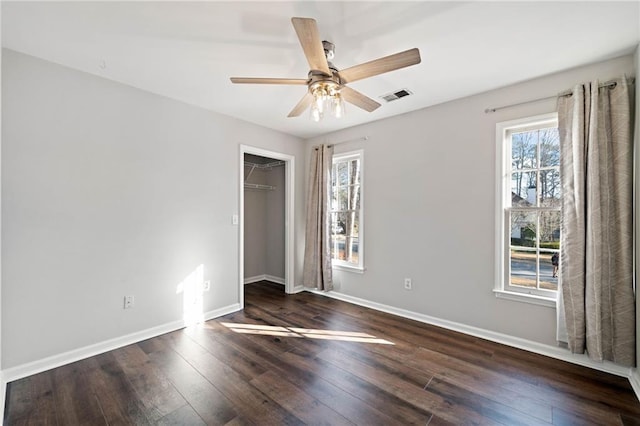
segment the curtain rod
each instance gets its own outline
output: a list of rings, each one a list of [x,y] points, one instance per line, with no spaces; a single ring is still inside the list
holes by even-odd
[[[554,99],[563,96],[572,96],[572,90],[567,90],[556,95],[548,96],[534,99],[517,103],[491,108],[486,108],[484,113],[491,113],[495,112],[499,110],[513,107],[531,103]],[[607,87],[614,88],[618,84],[618,80],[612,80],[603,83],[599,85],[600,88]],[[635,78],[629,79],[631,85],[635,82]]]
[[[327,146],[333,146],[346,143],[360,141],[365,141],[369,139],[368,136],[364,136],[360,137],[352,139],[334,143]]]
[[[361,141],[365,141],[369,139],[369,137],[367,136],[363,136],[361,137],[334,143],[326,145],[329,147],[330,147],[341,144],[352,142]],[[318,150],[318,147],[314,147],[314,149]]]

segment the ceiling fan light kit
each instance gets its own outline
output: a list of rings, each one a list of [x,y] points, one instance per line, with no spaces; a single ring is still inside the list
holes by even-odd
[[[382,105],[345,84],[348,83],[417,64],[421,61],[419,50],[415,48],[351,67],[340,71],[330,62],[333,58],[335,53],[335,47],[333,43],[320,40],[315,19],[293,17],[292,22],[310,67],[307,80],[283,78],[247,78],[231,77],[232,83],[241,84],[279,84],[294,85],[307,84],[308,91],[287,117],[298,117],[310,106],[310,118],[314,121],[318,122],[328,113],[337,118],[344,116],[346,101],[370,113]]]
[[[330,112],[335,118],[341,118],[344,113],[344,103],[341,95],[340,94],[340,85],[332,81],[318,81],[309,85],[309,92],[313,95],[313,100],[310,111],[312,120],[318,122],[323,118],[326,112]]]

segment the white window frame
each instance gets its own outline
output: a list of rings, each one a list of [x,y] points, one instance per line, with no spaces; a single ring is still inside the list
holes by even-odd
[[[509,215],[509,208],[511,204],[511,152],[510,135],[515,131],[522,131],[531,128],[557,126],[558,120],[557,112],[502,122],[496,124],[496,213],[495,258],[496,256],[494,294],[499,298],[556,308],[557,291],[537,289],[518,289],[509,285],[510,269],[510,233],[506,232],[506,225]]]
[[[360,201],[358,239],[358,265],[335,258],[332,258],[332,268],[351,272],[364,273],[364,236],[365,232],[364,221],[364,177],[365,175],[364,170],[365,166],[364,159],[364,149],[334,154],[332,161],[332,170],[334,165],[339,162],[347,161],[355,159],[359,159],[360,163]],[[333,213],[333,209],[331,209],[329,214]]]

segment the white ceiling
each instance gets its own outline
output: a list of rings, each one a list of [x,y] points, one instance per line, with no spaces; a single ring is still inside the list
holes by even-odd
[[[640,10],[638,1],[616,2],[416,2],[344,2],[306,1],[284,2],[12,2],[2,1],[2,46],[214,111],[305,138],[403,113],[589,63],[631,53],[640,40]],[[350,86],[383,104],[378,110],[368,113],[351,106],[345,119],[313,123],[306,113],[296,119],[285,117],[305,93],[305,86],[236,85],[229,82],[230,76],[307,78],[308,66],[290,20],[294,16],[315,18],[322,38],[336,44],[335,66],[343,68],[416,47],[421,50],[422,64],[352,83]],[[404,87],[415,94],[389,104],[378,97]]]

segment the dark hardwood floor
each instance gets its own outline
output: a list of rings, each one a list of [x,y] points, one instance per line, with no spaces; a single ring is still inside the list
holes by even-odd
[[[246,286],[246,307],[243,311],[213,320],[200,326],[177,331],[10,383],[4,417],[5,425],[150,424],[183,425],[215,424],[243,425],[328,424],[390,425],[394,424],[447,425],[477,424],[530,425],[640,425],[640,405],[626,379],[309,293],[285,296],[282,286],[264,282]]]

